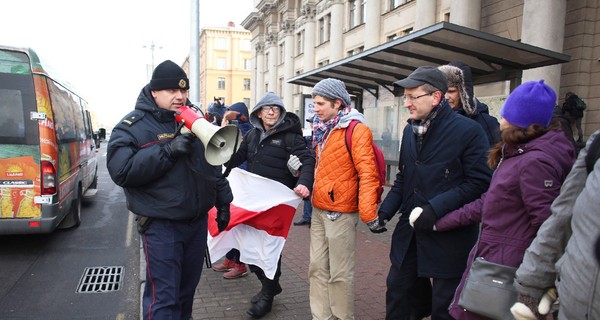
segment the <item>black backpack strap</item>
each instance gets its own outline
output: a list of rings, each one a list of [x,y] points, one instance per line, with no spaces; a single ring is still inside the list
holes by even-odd
[[[597,135],[592,142],[587,152],[587,154],[585,158],[586,167],[588,174],[594,169],[594,166],[596,162],[600,157],[600,135]]]

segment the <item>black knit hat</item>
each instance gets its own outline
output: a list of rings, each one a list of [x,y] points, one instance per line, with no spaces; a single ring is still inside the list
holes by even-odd
[[[178,89],[182,89],[189,90],[189,81],[186,74],[183,69],[176,64],[170,60],[166,60],[158,65],[154,70],[152,76],[150,83],[150,90]]]

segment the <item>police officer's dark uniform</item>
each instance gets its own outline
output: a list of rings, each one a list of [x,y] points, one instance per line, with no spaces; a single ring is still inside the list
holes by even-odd
[[[107,166],[112,180],[124,189],[129,210],[137,215],[139,221],[149,221],[141,224],[143,245],[147,263],[145,287],[143,297],[143,319],[189,319],[191,315],[194,293],[200,279],[207,238],[207,213],[215,204],[219,210],[219,217],[228,221],[229,205],[233,198],[232,192],[226,179],[222,177],[221,168],[210,165],[205,159],[203,146],[199,139],[186,135],[176,135],[177,124],[174,117],[175,112],[159,107],[152,95],[152,90],[176,89],[184,95],[182,103],[187,102],[188,79],[184,71],[176,64],[168,60],[156,66],[150,83],[143,88],[137,100],[134,111],[129,114],[113,129],[107,151]]]

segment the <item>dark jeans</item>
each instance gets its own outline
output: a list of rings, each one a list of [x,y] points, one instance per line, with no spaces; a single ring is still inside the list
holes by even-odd
[[[235,263],[239,264],[241,263],[240,258],[240,251],[237,249],[232,249],[224,256],[228,259],[235,262]]]
[[[304,201],[304,206],[303,211],[302,220],[310,222],[311,221],[312,213],[312,206],[310,198],[308,198],[302,201]]]
[[[433,278],[433,282],[428,278],[424,278],[418,277],[417,270],[417,251],[414,236],[401,265],[394,265],[393,262],[387,278],[386,305],[386,319],[391,320],[406,320],[421,319],[431,314],[431,320],[453,319],[448,312],[448,308],[453,298],[456,289],[461,279],[460,277],[449,279]]]

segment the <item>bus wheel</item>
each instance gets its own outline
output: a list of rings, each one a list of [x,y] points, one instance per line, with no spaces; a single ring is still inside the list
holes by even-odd
[[[81,214],[82,204],[81,197],[82,195],[80,187],[77,194],[77,198],[73,199],[69,213],[67,215],[61,223],[59,227],[60,229],[77,228],[81,223]]]

